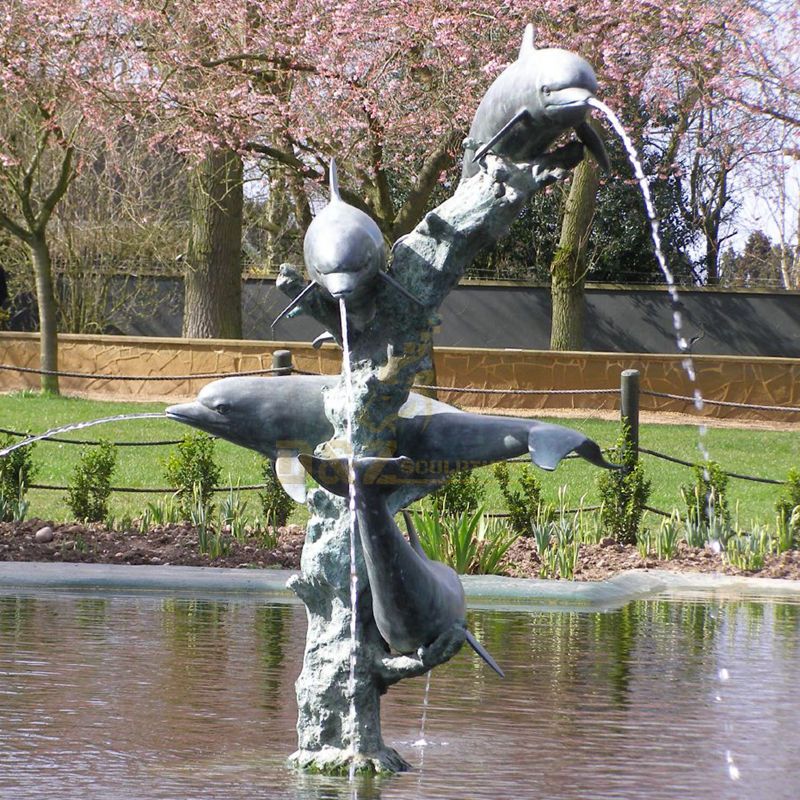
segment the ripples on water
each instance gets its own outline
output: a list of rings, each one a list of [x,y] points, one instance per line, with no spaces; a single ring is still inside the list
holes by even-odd
[[[636,602],[617,612],[473,612],[469,625],[507,669],[503,682],[466,649],[434,674],[427,713],[423,771],[358,785],[358,798],[591,798],[595,799],[760,798],[796,800],[800,783],[800,717],[796,690],[800,635],[800,605],[742,602],[719,606],[690,602]],[[36,798],[176,798],[319,799],[352,797],[347,780],[295,775],[282,765],[296,745],[294,684],[302,659],[306,620],[301,606],[235,600],[41,594],[0,596],[0,799],[13,800]],[[384,700],[384,737],[412,762],[419,764],[419,737],[425,678],[393,686]]]

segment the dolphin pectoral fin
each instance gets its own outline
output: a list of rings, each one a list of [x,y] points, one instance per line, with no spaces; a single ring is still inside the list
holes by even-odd
[[[393,277],[393,276],[386,272],[380,271],[379,275],[388,285],[397,290],[411,301],[424,308],[424,304]]]
[[[617,468],[604,459],[599,445],[581,433],[572,429],[547,423],[538,423],[529,431],[528,442],[528,447],[532,462],[539,467],[548,471],[554,470],[562,459],[569,453],[574,452],[594,465],[606,468]]]
[[[271,324],[271,328],[274,328],[278,322],[295,308],[296,308],[306,295],[313,289],[317,287],[317,283],[312,281],[284,308]]]
[[[311,344],[313,349],[319,349],[323,343],[330,342],[336,342],[336,337],[330,332],[326,331],[321,334],[314,339]]]
[[[575,128],[576,133],[581,142],[582,142],[605,173],[609,173],[611,169],[610,161],[605,147],[601,138],[588,122],[584,122]]]
[[[466,641],[481,658],[501,677],[504,678],[505,676],[503,671],[488,652],[474,636],[466,629]]]
[[[305,472],[303,466],[300,462],[296,451],[284,450],[278,450],[274,465],[274,471],[284,491],[297,503],[304,503],[306,499]]]
[[[486,143],[481,146],[475,153],[473,159],[473,163],[479,161],[486,155],[493,145],[506,135],[515,124],[525,118],[529,118],[530,115],[527,109],[522,109],[516,114]]]

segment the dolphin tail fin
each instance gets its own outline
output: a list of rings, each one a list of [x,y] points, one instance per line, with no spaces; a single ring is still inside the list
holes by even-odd
[[[407,510],[403,510],[402,513],[405,521],[408,534],[409,542],[412,548],[419,555],[428,561],[428,557],[421,544],[413,522],[411,514]]]
[[[392,458],[360,457],[352,460],[358,489],[371,491],[376,489],[382,493],[389,493],[412,478],[414,473],[412,460],[405,457]],[[334,494],[345,497],[349,492],[349,459],[343,457],[330,459],[325,459],[307,454],[299,454],[299,460],[303,466],[321,486]]]
[[[341,200],[338,178],[338,172],[335,160],[335,158],[331,157],[329,165],[329,178],[330,200]]]
[[[532,23],[528,23],[525,28],[519,54],[519,58],[521,58],[528,53],[535,50],[535,31]]]
[[[580,141],[582,142],[605,173],[610,173],[611,169],[610,161],[605,147],[601,138],[592,126],[585,121],[575,128],[576,133]]]
[[[424,308],[424,304],[410,292],[395,278],[387,272],[380,271],[379,274],[380,278],[390,286],[401,293],[407,298],[416,304]]]
[[[508,133],[515,124],[526,117],[530,116],[529,112],[524,108],[516,114],[486,143],[481,146],[475,153],[473,159],[473,163],[482,159],[496,143]]]
[[[530,430],[528,438],[528,447],[531,459],[534,464],[545,470],[550,471],[554,470],[566,455],[573,452],[596,466],[612,469],[617,466],[606,461],[598,444],[581,433],[570,428],[547,423],[536,423]]]
[[[313,289],[317,287],[316,282],[312,281],[288,304],[274,320],[271,324],[271,328],[274,328],[278,322],[300,304],[304,297]]]
[[[488,652],[474,636],[467,630],[466,633],[466,641],[473,649],[502,679],[506,676],[503,671]]]

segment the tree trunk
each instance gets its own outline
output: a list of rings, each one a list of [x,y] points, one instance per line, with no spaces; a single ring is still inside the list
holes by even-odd
[[[206,157],[193,173],[190,180],[191,227],[186,264],[183,336],[195,338],[242,338],[241,294],[242,278],[242,259],[241,254],[243,203],[243,169],[240,155],[227,148],[209,150]]]
[[[40,336],[40,369],[56,372],[58,367],[57,312],[52,272],[51,256],[44,234],[30,238],[27,242],[30,249],[34,271],[37,296]],[[41,375],[41,391],[59,395],[59,375]]]
[[[551,265],[551,290],[552,308],[550,349],[555,350],[579,350],[583,348],[584,285],[585,281],[587,245],[596,205],[596,195],[599,184],[598,170],[593,161],[584,160],[575,170],[564,213],[559,244]]]

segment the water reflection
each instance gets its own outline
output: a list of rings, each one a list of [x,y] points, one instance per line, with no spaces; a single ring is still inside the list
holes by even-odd
[[[283,766],[296,744],[294,682],[301,666],[306,620],[301,607],[256,601],[66,594],[0,595],[0,799],[137,797],[142,798],[257,798],[301,800],[366,798],[615,798],[764,797],[796,800],[800,765],[800,718],[795,690],[800,640],[800,604],[643,601],[614,612],[472,613],[468,623],[501,660],[509,676],[502,682],[467,650],[434,673],[427,712],[424,755],[417,746],[426,679],[402,682],[384,697],[384,738],[422,770],[380,781],[335,779],[295,774]]]

